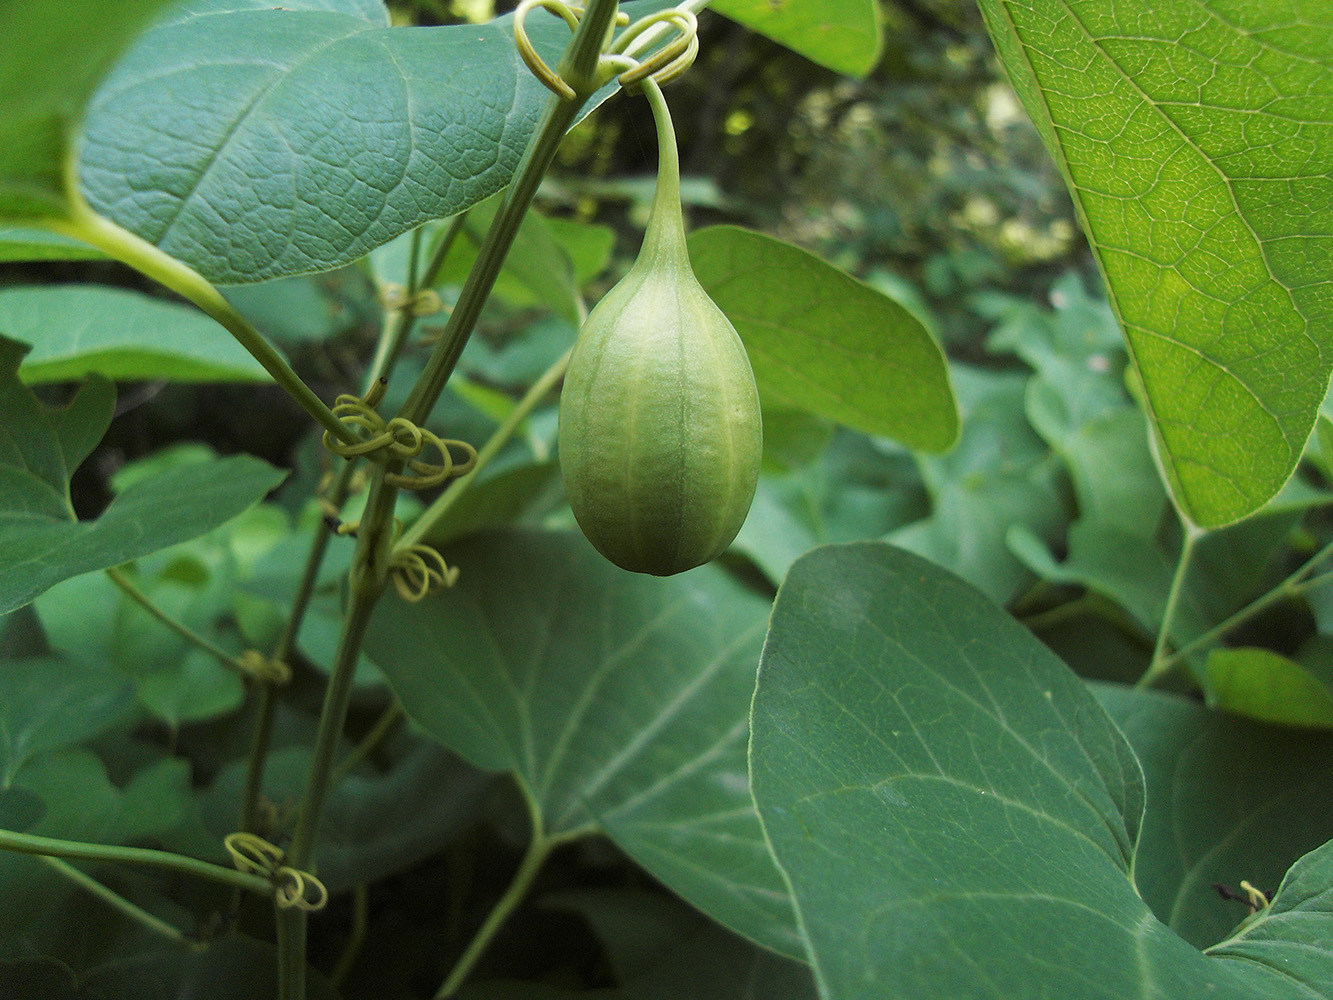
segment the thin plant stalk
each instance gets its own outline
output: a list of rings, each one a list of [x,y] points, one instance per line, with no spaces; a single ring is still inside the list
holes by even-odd
[[[286,863],[304,870],[313,856],[319,823],[332,778],[334,760],[350,701],[353,675],[371,615],[387,581],[397,489],[385,484],[386,467],[377,467],[358,533],[357,550],[353,563],[343,632],[321,713],[305,795]],[[446,331],[398,415],[418,425],[426,419],[454,368],[540,182],[590,89],[570,103],[553,97],[540,126],[529,143],[504,202],[491,227],[446,326]],[[617,10],[616,0],[590,0],[561,65],[579,78],[592,78],[605,36]],[[280,912],[279,969],[280,1000],[304,1000],[305,910]]]
[[[334,986],[340,986],[355,962],[367,937],[369,920],[369,891],[366,883],[359,883],[353,888],[352,909],[352,927],[347,941],[337,963],[328,977]]]
[[[1310,588],[1326,578],[1329,574],[1322,575],[1312,580],[1306,578],[1311,571],[1333,553],[1333,543],[1329,543],[1276,586],[1240,609],[1215,626],[1163,659],[1161,672],[1168,670],[1189,656],[1217,641],[1230,631],[1281,600],[1296,597],[1303,591]]]
[[[357,745],[337,766],[334,770],[331,781],[334,787],[359,766],[392,731],[403,715],[402,703],[395,698],[383,712],[372,727]]]
[[[77,189],[77,185],[71,184],[71,211],[69,217],[38,220],[39,224],[51,230],[83,241],[156,281],[191,302],[225,328],[265,369],[279,386],[324,429],[343,441],[355,442],[355,435],[304,382],[275,348],[199,273],[141,238],[92,210]]]
[[[531,837],[529,845],[511,881],[467,946],[434,996],[434,1000],[447,1000],[458,991],[501,927],[522,901],[552,850],[568,838],[549,837],[545,832],[540,807],[529,790],[523,785],[522,790],[529,808],[531,824]]]
[[[247,761],[247,773],[240,828],[246,831],[255,831],[265,763],[271,742],[277,692],[272,684],[261,682],[258,712]],[[310,603],[332,535],[328,525],[322,522],[317,527],[284,629],[272,654],[273,659],[286,663],[296,648],[297,637]],[[408,307],[387,312],[365,384],[366,393],[380,379],[390,377],[418,319]],[[460,213],[438,243],[424,269],[418,267],[421,227],[414,231],[407,286],[409,300],[436,280],[445,257],[461,229],[467,213]],[[346,460],[327,499],[334,508],[340,509],[350,494],[358,463]]]
[[[417,519],[404,533],[395,545],[396,549],[405,549],[419,542],[444,516],[473,483],[481,472],[504,446],[538,403],[543,400],[563,377],[572,353],[572,348],[549,367],[514,407],[505,419],[478,452],[477,460],[472,470],[452,483]]]
[[[1168,652],[1169,638],[1184,590],[1184,585],[1192,564],[1195,547],[1206,532],[1186,520],[1182,522],[1184,532],[1180,554],[1169,590],[1162,620],[1154,648],[1153,656],[1149,666],[1135,686],[1142,687],[1150,685],[1170,669],[1171,660]]]
[[[139,906],[79,869],[60,858],[44,855],[39,858],[63,877],[96,897],[126,917],[146,928],[176,943],[197,949],[202,947],[201,943],[188,937],[177,928]]]
[[[272,894],[272,885],[263,877],[171,852],[142,848],[85,843],[22,833],[0,829],[0,849],[36,855],[160,867],[268,896]]]
[[[187,641],[210,655],[226,667],[243,675],[248,675],[248,671],[242,666],[238,659],[170,615],[158,606],[118,567],[110,567],[103,572],[117,587],[157,621]]]

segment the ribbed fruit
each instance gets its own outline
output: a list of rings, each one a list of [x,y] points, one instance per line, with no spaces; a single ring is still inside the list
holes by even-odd
[[[559,452],[565,486],[573,512],[586,537],[609,560],[627,570],[665,576],[693,568],[719,556],[739,531],[755,494],[762,449],[760,404],[753,374],[739,335],[694,277],[685,253],[682,229],[679,240],[647,240],[636,265],[595,307],[582,329],[566,374],[560,405]]]

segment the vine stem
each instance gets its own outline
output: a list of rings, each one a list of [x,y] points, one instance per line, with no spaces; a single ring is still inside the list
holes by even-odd
[[[418,543],[444,516],[473,483],[477,477],[507,442],[539,402],[546,397],[564,375],[573,351],[572,347],[547,369],[515,406],[479,451],[473,469],[452,483],[417,519],[404,533],[395,545],[395,550],[405,550]]]
[[[68,216],[34,220],[34,224],[85,242],[149,277],[188,300],[224,327],[265,369],[282,388],[322,427],[344,442],[355,442],[356,436],[304,382],[280,354],[220,293],[215,286],[192,268],[91,209],[72,182],[69,190],[70,212]]]
[[[1195,547],[1206,532],[1185,519],[1182,523],[1184,532],[1181,551],[1169,590],[1162,620],[1155,644],[1152,659],[1149,666],[1137,683],[1136,687],[1149,686],[1170,669],[1171,661],[1167,651],[1169,644],[1169,637],[1184,589],[1184,584],[1191,566]]]
[[[189,628],[159,607],[118,567],[110,567],[104,571],[108,578],[140,607],[163,625],[217,660],[224,666],[245,676],[249,676],[249,671],[234,657],[203,636]]]
[[[1280,600],[1297,596],[1315,582],[1304,579],[1312,570],[1333,553],[1333,541],[1320,550],[1280,583],[1215,626],[1163,659],[1160,673],[1170,669],[1190,655],[1216,641],[1234,628],[1253,617]],[[1147,683],[1146,677],[1140,684]],[[1322,576],[1315,580],[1323,580]]]
[[[350,702],[353,676],[370,617],[387,581],[397,489],[385,484],[385,473],[399,471],[393,464],[376,467],[367,504],[362,517],[349,582],[349,598],[340,642],[320,717],[306,791],[286,863],[299,870],[307,868],[314,852],[320,817],[330,787],[336,753]],[[553,97],[521,160],[515,176],[452,311],[444,333],[398,415],[417,425],[425,421],[453,370],[541,180],[589,91],[568,102]],[[279,1000],[304,1000],[306,917],[304,909],[278,911]],[[616,0],[591,0],[567,50],[566,60],[581,77],[593,77],[607,30],[616,14]]]
[[[60,858],[44,855],[39,858],[63,877],[82,888],[122,914],[152,931],[180,944],[196,949],[203,948],[202,943],[186,936],[183,932],[122,896],[81,870]]]
[[[393,729],[403,714],[402,703],[395,697],[377,720],[371,729],[357,745],[334,769],[331,780],[334,787],[365,760]]]
[[[153,866],[180,872],[268,896],[272,896],[272,886],[266,878],[175,853],[150,849],[76,842],[0,829],[0,849],[35,855]]]
[[[531,821],[531,837],[529,845],[509,885],[494,906],[434,996],[434,1000],[449,1000],[462,985],[501,927],[521,902],[552,850],[567,838],[551,837],[545,833],[540,807],[527,787],[522,786]]]
[[[557,150],[586,100],[597,89],[596,70],[602,47],[617,10],[616,0],[591,0],[560,63],[562,76],[574,87],[577,96],[567,101],[553,95],[549,100],[540,123],[521,160],[501,206],[489,228],[440,339],[427,362],[426,367],[397,415],[418,425],[426,419],[442,391],[478,319],[524,217]]]
[[[260,682],[259,707],[247,762],[246,784],[240,823],[242,830],[255,832],[265,764],[271,739],[276,703],[276,693],[273,684]],[[296,648],[298,634],[313,595],[319,572],[333,534],[322,521],[316,529],[290,612],[271,658],[286,663]],[[418,318],[408,307],[385,311],[375,353],[364,386],[363,394],[371,389],[380,378],[389,378]],[[407,290],[409,302],[422,289],[433,285],[448,253],[462,228],[465,212],[457,216],[435,248],[423,271],[418,267],[421,227],[414,231],[410,252]],[[354,459],[345,462],[328,497],[331,506],[340,509],[351,493],[351,485],[358,466]]]

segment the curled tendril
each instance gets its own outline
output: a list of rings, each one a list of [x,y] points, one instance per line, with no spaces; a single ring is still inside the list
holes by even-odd
[[[690,10],[670,9],[643,17],[627,28],[611,45],[606,61],[607,65],[623,65],[622,59],[634,64],[617,78],[621,86],[628,88],[650,77],[662,87],[675,80],[692,66],[698,53],[697,18]],[[663,23],[677,29],[677,36],[642,62],[633,59],[626,54],[626,49],[635,39],[654,26]]]
[[[521,58],[536,78],[563,100],[569,101],[577,99],[577,92],[545,63],[530,42],[524,24],[528,12],[536,7],[540,7],[563,18],[572,32],[576,29],[582,9],[572,7],[561,0],[523,0],[516,9],[514,15],[514,28],[516,43]]]
[[[281,686],[286,684],[291,680],[292,672],[290,666],[284,662],[266,656],[258,650],[245,650],[236,660],[246,675],[258,681]]]
[[[404,489],[422,490],[441,485],[452,477],[466,475],[475,465],[478,458],[476,450],[466,442],[453,439],[443,439],[426,430],[418,430],[418,434],[442,456],[443,462],[437,465],[412,458],[407,460],[406,466],[414,475],[391,473],[385,475],[386,484]],[[451,449],[456,448],[466,456],[462,462],[456,462]]]
[[[434,549],[422,544],[415,544],[393,554],[389,568],[390,576],[396,591],[404,600],[414,603],[419,602],[433,590],[451,587],[457,580],[459,573],[458,567],[449,567],[442,556]]]
[[[629,26],[608,46],[604,55],[599,59],[597,79],[605,83],[615,70],[622,70],[617,82],[626,87],[631,87],[650,77],[662,86],[681,76],[693,63],[698,51],[697,20],[692,11],[671,9],[646,16],[631,24],[623,12],[617,15],[616,26]],[[532,45],[524,26],[527,13],[534,8],[540,7],[561,17],[572,31],[576,29],[584,9],[558,0],[522,0],[515,12],[514,23],[515,40],[520,56],[536,78],[566,102],[578,99],[579,93],[543,60]],[[642,62],[626,54],[627,46],[657,24],[665,24],[677,30],[677,36]]]
[[[401,311],[415,317],[425,317],[445,311],[445,306],[439,294],[432,289],[424,289],[410,296],[405,287],[397,284],[386,284],[380,294],[380,300],[385,309],[393,311]]]
[[[1256,913],[1268,907],[1271,903],[1265,894],[1246,880],[1242,880],[1239,885],[1246,895],[1252,913]]]
[[[277,907],[283,909],[295,908],[309,912],[318,911],[326,905],[329,897],[328,890],[318,878],[311,874],[284,865],[276,868],[272,874],[275,885],[275,902]]]
[[[237,869],[243,872],[260,875],[273,882],[275,903],[280,908],[295,908],[310,911],[322,909],[328,901],[328,891],[321,881],[313,875],[283,864],[285,855],[282,850],[258,835],[246,832],[236,832],[224,837],[224,846]]]
[[[387,386],[381,379],[364,398],[346,394],[337,396],[332,412],[344,423],[360,432],[362,439],[354,443],[341,442],[326,431],[322,440],[327,450],[345,458],[364,456],[377,463],[402,462],[408,472],[385,474],[385,483],[400,489],[422,490],[441,485],[451,477],[464,475],[476,464],[477,454],[469,443],[442,438],[402,418],[396,417],[386,422],[374,409],[383,398]],[[442,460],[438,463],[424,461],[419,457],[427,447],[435,450]],[[453,449],[463,452],[465,458],[460,462],[455,459]]]

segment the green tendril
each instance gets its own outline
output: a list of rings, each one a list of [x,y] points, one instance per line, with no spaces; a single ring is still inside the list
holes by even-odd
[[[617,16],[616,26],[628,25],[622,33],[604,47],[604,53],[598,60],[595,80],[599,85],[608,81],[619,72],[618,81],[623,87],[631,87],[651,78],[661,86],[673,81],[690,68],[698,54],[697,19],[689,9],[670,9],[646,16],[630,24],[623,12]],[[528,12],[539,7],[560,16],[572,30],[576,28],[583,11],[560,0],[523,0],[515,11],[514,29],[517,48],[525,64],[537,79],[564,101],[576,101],[581,96],[578,90],[545,63],[532,45],[524,24]],[[642,62],[628,55],[627,50],[633,42],[658,25],[676,29],[676,36]]]
[[[399,489],[424,490],[439,486],[451,478],[466,474],[476,464],[477,452],[468,442],[442,438],[400,416],[384,421],[375,408],[385,395],[386,384],[381,380],[363,397],[347,394],[337,396],[333,412],[343,424],[354,429],[359,439],[352,443],[341,442],[327,432],[323,436],[324,447],[343,458],[364,457],[378,464],[401,463],[406,472],[387,472],[383,480],[388,485]],[[441,462],[427,462],[418,457],[428,448],[433,449],[441,458]],[[462,462],[455,459],[454,450],[464,453]]]
[[[275,905],[281,909],[297,909],[309,912],[320,910],[326,905],[329,897],[327,889],[319,879],[312,874],[283,864],[286,855],[281,849],[255,834],[246,832],[235,832],[224,838],[224,845],[238,871],[265,877],[273,883]]]

